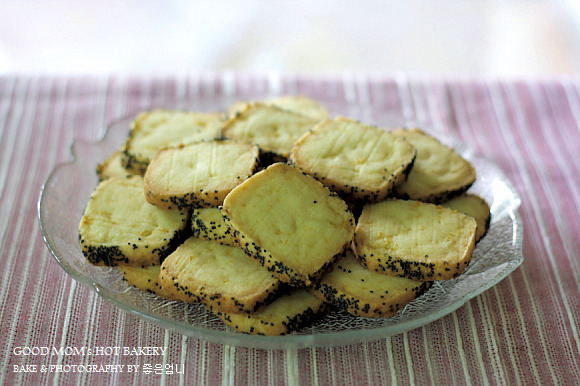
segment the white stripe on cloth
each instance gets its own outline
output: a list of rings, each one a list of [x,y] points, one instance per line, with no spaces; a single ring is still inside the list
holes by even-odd
[[[73,300],[75,296],[75,292],[77,285],[77,281],[72,281],[70,287],[66,308],[66,312],[64,320],[62,321],[63,325],[60,341],[58,347],[66,347],[66,343],[67,335],[69,331],[69,325],[71,320],[71,316],[73,307]],[[56,365],[58,366],[63,364],[64,356],[61,351],[58,356]],[[59,384],[60,372],[56,372],[53,381],[54,386]]]
[[[163,343],[163,347],[170,347],[169,336],[169,330],[165,328]],[[160,383],[161,384],[163,385],[167,383],[167,375],[165,371],[164,370],[161,374]],[[162,362],[163,368],[166,368],[167,362],[168,364],[169,355],[163,355],[163,359]]]
[[[225,386],[234,384],[233,382],[235,378],[236,368],[235,360],[236,350],[235,346],[224,344],[223,347],[221,365],[221,384]],[[210,371],[212,369],[207,369]]]
[[[298,353],[296,349],[287,349],[286,352],[286,384],[291,385],[300,385],[299,380],[298,357]]]
[[[479,370],[481,379],[480,383],[486,385],[490,384],[489,380],[485,372],[485,364],[483,358],[480,341],[479,340],[479,332],[478,332],[473,313],[472,303],[471,301],[466,303],[467,314],[469,321],[469,325],[471,333],[473,337],[473,346],[475,354],[477,361],[477,366]]]
[[[204,385],[206,384],[206,375],[208,359],[209,344],[205,341],[200,341],[200,352],[198,356],[198,362],[196,368],[199,369],[198,373],[197,384]]]
[[[318,373],[317,348],[311,348],[309,349],[310,353],[311,363],[310,363],[312,370],[312,372],[313,386],[317,386],[319,385],[318,378],[319,378]]]
[[[580,157],[576,157],[579,150],[580,143],[577,141],[570,140],[574,135],[578,135],[578,121],[565,121],[565,117],[575,119],[575,115],[562,111],[561,98],[556,89],[557,85],[539,84],[528,84],[527,87],[530,91],[536,107],[542,118],[540,127],[545,137],[548,141],[553,154],[566,172],[566,184],[570,186],[575,198],[570,204],[576,208],[576,214],[580,213],[580,198],[578,182],[573,178],[580,170]],[[553,135],[556,133],[562,133],[562,136]],[[547,126],[550,130],[545,130]]]
[[[28,140],[30,136],[29,131],[32,127],[31,121],[38,106],[41,90],[39,79],[34,79],[31,83],[27,77],[21,81],[20,77],[16,83],[19,87],[13,91],[13,95],[17,94],[18,98],[10,102],[10,116],[5,121],[2,128],[2,135],[0,145],[4,143],[1,150],[0,157],[0,170],[15,170],[10,167],[16,159],[18,164],[21,164],[20,157],[25,155],[25,151],[17,152],[16,142],[18,138]],[[8,177],[21,176],[21,173],[0,173],[0,197],[17,197],[12,188],[19,184],[8,184]],[[8,245],[6,238],[6,233],[9,225],[7,221],[2,221],[0,224],[0,241],[3,246]],[[14,218],[13,214],[14,206],[5,201],[1,213],[4,218]],[[6,279],[13,276],[9,270],[3,271],[2,290],[0,294],[7,295],[6,287],[10,281]],[[34,98],[29,94],[35,94],[34,99],[37,102],[28,102],[30,98]],[[4,310],[0,308],[0,320]],[[6,254],[9,257],[14,256],[14,253]],[[7,264],[6,267],[13,267],[13,264]],[[34,109],[31,113],[26,112],[30,109]]]
[[[464,376],[465,381],[469,384],[471,383],[471,376],[470,376],[467,362],[462,338],[457,315],[457,312],[452,312],[453,321],[454,321],[455,332],[457,343],[458,352],[460,357],[463,370]]]
[[[389,369],[391,377],[391,383],[394,385],[398,384],[397,383],[397,374],[395,366],[394,355],[393,350],[392,339],[390,336],[386,338],[386,343],[388,359]]]
[[[181,339],[180,358],[179,363],[182,367],[184,369],[187,367],[186,362],[188,350],[188,338],[186,335],[182,335]],[[185,384],[185,371],[183,371],[183,372],[179,374],[179,385],[182,386]]]
[[[83,321],[84,327],[84,338],[83,347],[96,347],[96,336],[97,330],[93,327],[92,322],[97,321],[102,302],[102,301],[97,294],[91,291],[88,295],[89,301],[86,305],[86,313]],[[87,383],[91,375],[90,373],[83,373],[80,380],[80,383]],[[88,365],[91,360],[91,356],[85,356],[81,359],[83,360],[83,365]],[[79,311],[79,321],[81,316]]]
[[[566,82],[562,81],[561,83],[566,95],[566,101],[570,108],[570,112],[573,117],[575,122],[577,123],[576,128],[577,133],[575,133],[576,135],[580,134],[580,97],[578,88],[574,86],[574,84],[570,82]]]
[[[415,384],[415,378],[414,374],[412,356],[410,350],[408,333],[404,331],[403,335],[404,347],[407,365],[407,371],[409,375],[409,383],[411,384]]]
[[[425,357],[425,362],[427,365],[428,372],[429,378],[432,382],[435,378],[433,370],[432,361],[431,357],[428,343],[429,341],[427,338],[427,330],[424,325],[423,327],[422,325],[421,330],[423,342],[423,350],[424,350],[423,354]]]

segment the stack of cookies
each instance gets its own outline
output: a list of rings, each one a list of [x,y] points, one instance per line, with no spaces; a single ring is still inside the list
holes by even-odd
[[[317,101],[301,96],[287,96],[262,100],[238,102],[222,113],[204,113],[156,109],[142,113],[134,121],[125,145],[96,167],[100,181],[87,206],[78,228],[81,250],[93,265],[119,267],[129,284],[167,299],[200,303],[237,331],[251,334],[282,335],[298,329],[336,308],[361,317],[390,317],[427,290],[433,281],[453,279],[464,272],[473,254],[475,243],[485,235],[490,219],[489,205],[480,197],[465,193],[476,179],[473,166],[453,150],[417,128],[388,131],[344,117],[332,117]]]

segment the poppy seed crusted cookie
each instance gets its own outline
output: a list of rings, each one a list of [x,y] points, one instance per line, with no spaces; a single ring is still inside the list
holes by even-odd
[[[328,110],[317,101],[301,95],[296,96],[292,95],[287,95],[252,101],[240,101],[233,104],[228,108],[228,116],[233,117],[253,103],[260,103],[266,105],[275,106],[279,108],[306,116],[316,120],[322,120],[330,117]]]
[[[226,197],[222,210],[225,220],[235,230],[235,234],[245,252],[256,259],[281,280],[295,286],[308,286],[321,274],[350,243],[353,237],[355,224],[353,216],[345,202],[315,179],[287,164],[277,163],[256,174],[237,187]]]
[[[390,317],[396,313],[427,290],[431,283],[423,281],[385,275],[365,268],[355,258],[351,252],[347,252],[345,256],[337,261],[329,272],[322,276],[319,282],[314,285],[311,291],[314,295],[356,316],[375,317]]]
[[[280,282],[256,262],[243,253],[240,248],[224,245],[211,241],[190,237],[170,255],[163,262],[158,279],[158,283],[162,290],[170,294],[175,299],[191,302],[201,302],[212,310],[232,313],[253,312],[277,298],[277,292]]]
[[[167,255],[173,251],[182,240],[187,228],[189,213],[184,211],[164,211],[147,202],[143,193],[143,179],[140,175],[127,178],[110,178],[100,183],[93,193],[84,213],[79,225],[79,241],[82,252],[92,264],[102,266],[116,266],[120,265],[141,266],[160,264]]]
[[[159,296],[164,298],[171,299],[171,295],[162,290],[157,281],[161,267],[161,265],[150,265],[152,266],[136,267],[132,267],[128,266],[120,267],[120,270],[125,280],[131,285],[139,289]]]
[[[234,233],[225,222],[219,208],[215,208],[198,208],[193,210],[191,217],[191,225],[194,237],[205,239],[219,243],[232,246],[238,246],[239,242],[234,236]]]
[[[475,242],[479,241],[485,236],[490,225],[491,218],[490,207],[484,199],[474,194],[462,194],[464,195],[457,196],[441,204],[442,206],[459,211],[472,217],[476,220],[477,226]]]
[[[162,150],[157,153],[148,166],[144,179],[144,187],[147,200],[158,207],[165,209],[187,209],[197,207],[217,207],[221,205],[226,195],[235,187],[252,175],[258,164],[259,147],[247,143],[227,140],[214,140],[205,142],[198,142]]]
[[[281,160],[286,160],[295,141],[314,126],[318,120],[290,111],[284,110],[279,107],[257,103],[248,105],[247,107],[225,123],[222,132],[223,136],[230,139],[244,141],[258,145],[265,158],[269,158]]]
[[[340,117],[335,119],[322,121],[295,143],[289,159],[290,163],[314,177],[328,187],[346,198],[374,202],[384,199],[395,187],[403,182],[412,166],[415,158],[415,149],[406,141],[376,127],[365,125],[350,119]]]
[[[359,218],[354,239],[355,254],[365,267],[387,275],[398,276],[424,281],[453,279],[464,271],[472,256],[475,240],[476,222],[472,217],[438,205],[416,201],[408,201],[397,199],[389,199],[379,203],[365,205]]]
[[[221,127],[225,121],[221,113],[204,113],[187,111],[160,109],[156,109],[139,114],[132,123],[130,133],[125,143],[121,161],[124,168],[135,174],[144,175],[150,161],[158,151],[166,147],[218,138]]]
[[[464,192],[474,183],[476,176],[474,167],[458,153],[453,149],[441,143],[436,139],[417,128],[411,129],[399,129],[392,131],[392,134],[405,139],[416,148],[417,154],[414,164],[405,181],[399,186],[395,188],[395,195],[400,198],[435,203],[440,203]]]
[[[240,332],[255,335],[280,336],[299,329],[309,324],[319,317],[325,314],[328,308],[328,303],[312,295],[304,289],[292,288],[283,293],[272,303],[253,313],[247,314],[235,314],[219,312],[215,312],[218,317],[226,324]]]

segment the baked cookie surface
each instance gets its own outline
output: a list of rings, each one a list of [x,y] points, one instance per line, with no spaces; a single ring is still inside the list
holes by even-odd
[[[453,279],[464,271],[472,256],[475,242],[476,222],[472,217],[441,206],[417,201],[409,201],[397,199],[388,199],[379,203],[365,205],[359,218],[354,239],[355,254],[365,267],[389,275],[425,281]]]
[[[350,119],[340,117],[335,119],[322,121],[295,143],[289,159],[290,163],[309,174],[339,194],[356,199],[373,202],[382,200],[398,185],[404,181],[415,160],[415,149],[406,141],[376,127],[365,125]]]
[[[299,329],[312,322],[312,321],[325,314],[328,307],[325,301],[314,296],[304,289],[293,288],[283,293],[273,302],[254,313],[248,314],[236,314],[217,312],[215,313],[225,323],[237,331],[254,335],[259,335],[280,336]]]
[[[316,100],[300,95],[283,95],[285,96],[280,96],[251,101],[240,101],[233,104],[228,108],[228,115],[232,117],[239,113],[253,103],[260,103],[266,105],[275,106],[285,110],[304,115],[316,120],[322,120],[330,117],[330,114],[326,108]]]
[[[151,203],[163,209],[178,209],[200,207],[216,207],[221,205],[226,195],[235,187],[252,175],[258,164],[259,150],[257,146],[242,142],[226,140],[215,140],[193,143],[176,147],[163,149],[156,154],[151,161],[144,177],[144,185],[146,198]]]
[[[417,154],[414,164],[405,182],[395,188],[395,195],[400,198],[436,203],[440,203],[464,192],[472,185],[476,177],[475,169],[472,165],[453,149],[443,144],[436,139],[417,128],[410,129],[398,129],[391,132],[395,135],[404,138],[416,148]]]
[[[140,267],[132,267],[128,266],[120,267],[120,270],[125,280],[131,285],[143,291],[155,294],[161,297],[171,299],[171,295],[160,288],[157,282],[157,279],[162,265],[150,265],[152,266]]]
[[[353,216],[345,202],[319,182],[290,165],[277,163],[254,175],[236,188],[225,198],[222,210],[226,222],[231,225],[245,252],[256,259],[281,280],[295,286],[308,286],[327,268],[352,240],[355,225]]]
[[[124,168],[136,174],[144,175],[150,161],[158,151],[166,147],[218,138],[221,127],[225,121],[221,113],[206,113],[161,109],[156,109],[139,114],[132,123],[130,134],[126,141],[122,155],[122,163]]]
[[[186,211],[164,211],[147,202],[143,193],[143,179],[140,175],[127,178],[110,178],[101,182],[94,191],[84,213],[79,225],[79,239],[82,252],[92,264],[103,266],[115,266],[119,265],[140,266],[160,264],[167,255],[180,243],[186,230],[189,216]]]
[[[222,130],[223,136],[230,139],[244,141],[258,145],[263,153],[273,155],[283,159],[287,158],[295,141],[314,126],[319,121],[309,117],[279,108],[279,107],[257,103],[248,105],[248,106],[234,117],[227,121]]]
[[[360,264],[350,251],[345,256],[337,261],[329,272],[322,276],[319,282],[314,285],[311,291],[315,296],[319,297],[356,316],[375,317],[389,317],[393,315],[427,290],[430,286],[430,282],[390,276],[367,269]]]
[[[159,285],[163,291],[171,294],[174,299],[191,302],[199,302],[204,304],[212,310],[232,313],[253,312],[272,301],[276,298],[280,281],[275,278],[258,263],[246,255],[240,248],[224,245],[211,241],[191,237],[166,258],[162,265],[158,280]]]
[[[234,233],[224,221],[222,214],[219,208],[212,208],[197,208],[192,211],[191,218],[191,224],[194,238],[195,237],[201,238],[232,246],[239,246],[239,241],[234,237]]]
[[[490,207],[484,199],[476,195],[467,193],[453,198],[441,204],[442,206],[459,211],[472,217],[476,220],[477,226],[475,241],[476,243],[485,236],[489,227],[491,219]]]
[[[112,177],[123,178],[129,177],[135,175],[124,168],[121,161],[122,159],[122,153],[123,149],[119,149],[107,158],[101,163],[97,165],[96,172],[100,180],[104,180]]]

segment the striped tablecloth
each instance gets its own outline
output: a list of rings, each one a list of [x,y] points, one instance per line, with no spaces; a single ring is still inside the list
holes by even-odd
[[[0,76],[0,327],[0,384],[72,383],[175,384],[390,384],[580,384],[580,77],[517,80],[477,79],[437,79],[403,76],[379,78],[356,74],[326,78],[222,73],[210,73],[177,78]],[[254,349],[210,343],[169,331],[121,311],[67,275],[47,250],[39,229],[37,202],[42,185],[55,165],[70,160],[70,145],[74,138],[98,139],[110,121],[145,108],[182,99],[223,95],[235,99],[268,92],[276,94],[332,95],[337,101],[362,103],[452,131],[479,154],[496,162],[510,178],[523,200],[519,210],[524,226],[523,264],[503,281],[450,314],[430,324],[402,334],[367,343],[345,346],[279,350]],[[111,351],[115,347],[166,347],[166,355],[120,356]],[[90,357],[81,352],[57,352],[61,348],[101,348],[103,355]],[[176,364],[174,374],[156,374],[156,364]],[[42,372],[42,366],[82,364],[84,372],[69,366]],[[128,372],[130,365],[139,365],[138,372]],[[45,356],[45,348],[58,350]]]

